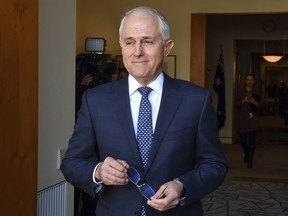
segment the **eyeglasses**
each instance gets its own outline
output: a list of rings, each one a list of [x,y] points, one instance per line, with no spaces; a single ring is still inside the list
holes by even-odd
[[[133,167],[129,167],[127,171],[128,178],[139,190],[143,196],[147,199],[151,199],[152,196],[156,194],[155,193],[151,186],[145,183],[141,185],[138,185],[138,183],[140,180],[140,175],[137,170]]]

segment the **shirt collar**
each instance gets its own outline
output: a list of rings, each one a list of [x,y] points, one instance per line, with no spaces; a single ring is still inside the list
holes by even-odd
[[[150,87],[157,93],[161,95],[162,93],[164,80],[164,76],[162,72],[161,72],[155,80],[147,85]],[[133,76],[129,74],[128,79],[129,90],[129,94],[130,96],[136,92],[139,87],[141,87],[141,86]]]

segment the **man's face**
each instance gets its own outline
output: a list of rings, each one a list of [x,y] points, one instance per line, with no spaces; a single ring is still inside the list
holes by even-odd
[[[153,16],[138,12],[134,12],[127,17],[124,23],[121,35],[120,36],[120,44],[122,49],[123,61],[124,64],[129,73],[142,85],[146,85],[153,81],[159,74],[162,70],[164,58],[166,56],[170,53],[170,51],[174,44],[172,40],[164,41],[160,32],[157,20]]]

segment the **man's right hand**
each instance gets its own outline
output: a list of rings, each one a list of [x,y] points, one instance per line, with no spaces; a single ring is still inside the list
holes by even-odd
[[[106,185],[126,185],[128,182],[127,170],[129,166],[126,161],[121,160],[117,160],[111,157],[107,157],[103,162],[97,169],[95,173],[95,177],[96,179],[101,181]]]

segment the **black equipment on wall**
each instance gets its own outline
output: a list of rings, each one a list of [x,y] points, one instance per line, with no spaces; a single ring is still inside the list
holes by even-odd
[[[87,88],[92,88],[105,83],[112,81],[112,75],[117,72],[118,68],[118,64],[115,60],[111,59],[109,54],[79,54],[76,58],[76,106],[75,113],[77,119],[77,113],[80,108],[81,104],[82,95]],[[82,80],[86,75],[90,75],[93,78],[89,85],[83,85]]]

